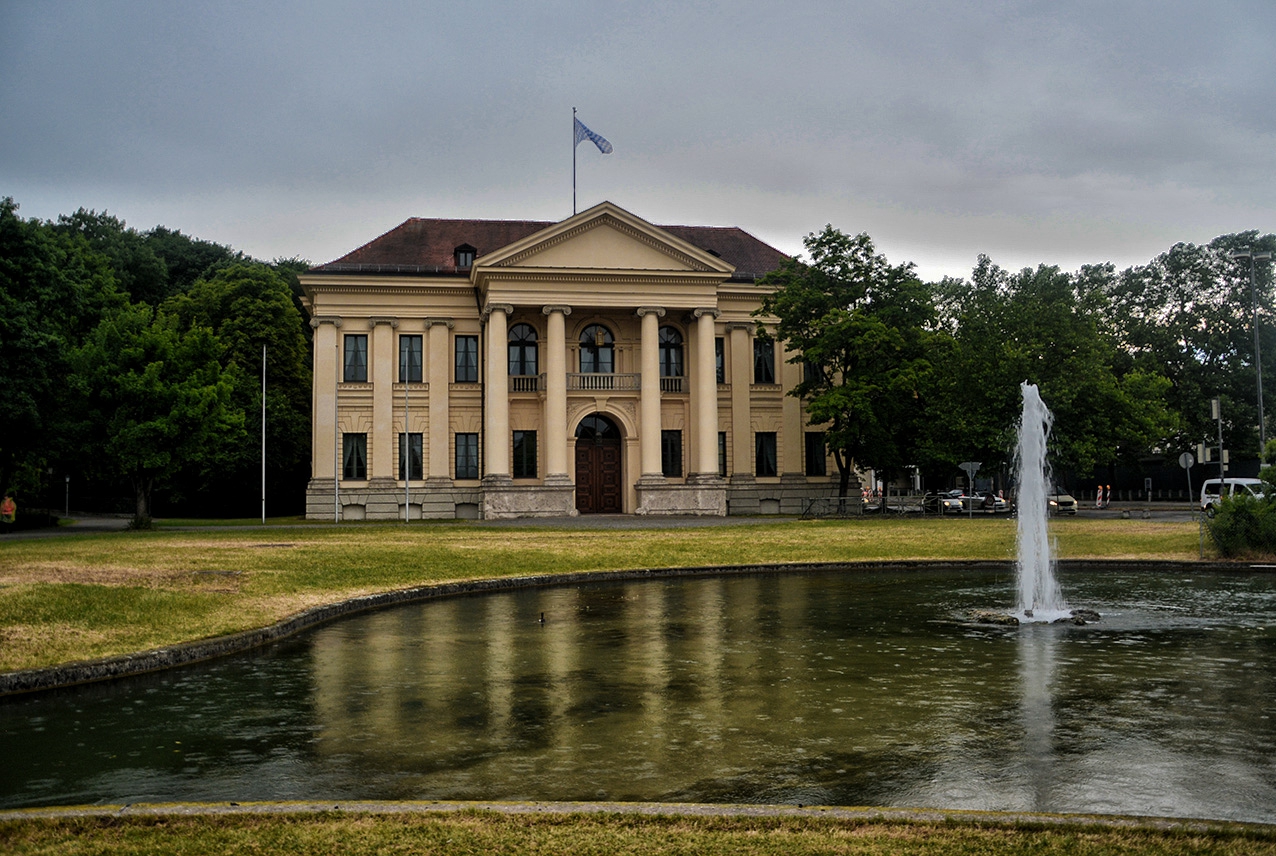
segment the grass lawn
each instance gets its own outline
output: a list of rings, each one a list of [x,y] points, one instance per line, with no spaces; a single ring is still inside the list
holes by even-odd
[[[21,669],[124,653],[266,625],[304,608],[373,592],[443,581],[591,570],[840,561],[1010,559],[1014,549],[1013,520],[871,520],[783,521],[754,525],[605,531],[444,523],[279,526],[237,529],[221,525],[0,542],[0,670]],[[352,812],[41,817],[37,813],[0,821],[0,853],[252,853],[613,854],[1088,854],[1276,854],[1276,828],[1222,824],[1196,829],[1167,829],[1155,823],[1124,825],[1027,821],[867,819],[719,814],[453,812],[380,814]],[[1051,525],[1062,557],[1194,560],[1198,555],[1197,524],[1120,520],[1055,520]]]
[[[499,527],[459,523],[276,526],[236,529],[213,525],[196,530],[103,533],[0,542],[0,671],[11,671],[134,652],[264,626],[308,607],[375,592],[436,582],[576,571],[745,564],[927,559],[1010,559],[1014,550],[1014,521],[1007,519],[859,520],[841,521],[781,521],[755,525],[598,531],[535,526]],[[1199,555],[1196,524],[1122,520],[1053,520],[1060,555],[1069,558],[1120,558],[1194,560]]]
[[[1168,856],[1182,854],[1276,854],[1276,833],[1269,828],[1220,825],[1204,830],[1022,822],[851,820],[817,817],[601,814],[511,814],[486,811],[431,814],[373,814],[343,813],[264,815],[251,814],[117,818],[26,819],[0,822],[0,849],[11,854],[53,854],[252,853],[261,855],[326,853],[531,854],[735,854],[789,856],[816,854],[996,856],[1003,854],[1132,854],[1136,856]]]

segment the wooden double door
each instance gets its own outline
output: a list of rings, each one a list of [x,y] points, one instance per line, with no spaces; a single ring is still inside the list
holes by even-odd
[[[581,513],[623,513],[623,474],[621,441],[618,430],[612,421],[600,415],[594,415],[583,421],[577,431],[575,471],[576,485],[576,508]]]

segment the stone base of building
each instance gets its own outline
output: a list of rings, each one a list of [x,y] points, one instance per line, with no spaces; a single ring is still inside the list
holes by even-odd
[[[771,480],[760,482],[751,475],[733,475],[726,488],[727,513],[731,515],[785,515],[800,516],[806,511],[812,500],[836,497],[838,486],[836,482],[809,482],[803,474],[786,474],[777,481]],[[851,494],[855,501],[859,501],[859,483],[853,479]]]
[[[482,491],[477,488],[457,488],[450,479],[429,479],[422,485],[414,485],[405,493],[403,485],[387,479],[372,480],[359,487],[342,486],[335,499],[333,479],[311,479],[306,492],[306,519],[347,521],[360,520],[403,520],[405,499],[409,502],[409,519],[479,519],[481,512]]]
[[[541,485],[515,485],[506,477],[488,477],[484,479],[482,494],[482,519],[508,519],[512,518],[577,516],[575,487],[568,478],[548,479]]]
[[[725,516],[727,512],[726,487],[724,480],[716,478],[699,478],[691,476],[686,484],[670,484],[663,478],[643,478],[636,485],[638,506],[635,512],[639,515],[662,516]]]

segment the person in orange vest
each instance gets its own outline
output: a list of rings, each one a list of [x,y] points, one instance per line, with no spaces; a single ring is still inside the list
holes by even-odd
[[[15,522],[17,509],[16,503],[10,495],[6,493],[0,503],[0,523],[12,525]]]

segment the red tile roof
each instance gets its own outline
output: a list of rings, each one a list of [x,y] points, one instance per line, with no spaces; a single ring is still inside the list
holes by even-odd
[[[456,274],[467,272],[456,267],[455,250],[464,245],[472,246],[479,257],[499,249],[555,224],[549,221],[537,221],[411,218],[392,230],[340,258],[312,269],[311,273],[431,273]],[[732,279],[750,281],[776,269],[789,257],[737,227],[678,226],[658,226],[673,235],[721,258],[737,268]]]

